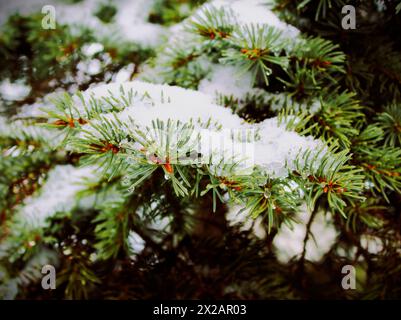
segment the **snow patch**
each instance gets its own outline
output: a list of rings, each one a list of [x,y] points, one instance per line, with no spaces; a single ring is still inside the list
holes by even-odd
[[[24,200],[24,205],[19,213],[18,213],[25,223],[28,228],[43,228],[46,224],[46,219],[59,211],[70,211],[77,205],[76,194],[87,187],[82,182],[83,177],[94,179],[96,176],[93,167],[76,168],[71,165],[59,165],[50,171],[46,182],[42,187],[39,195],[30,197]]]
[[[222,94],[229,97],[232,96],[239,99],[244,98],[247,92],[251,90],[253,83],[253,78],[250,72],[243,73],[237,68],[233,66],[221,65],[216,65],[211,69],[213,70],[207,77],[200,81],[198,88],[198,90],[207,94],[214,95]]]
[[[128,237],[128,244],[130,252],[134,255],[140,254],[143,250],[145,247],[145,241],[140,235],[133,231],[130,231]]]
[[[287,263],[293,259],[299,258],[302,255],[305,237],[307,230],[306,226],[312,214],[304,207],[297,215],[298,223],[293,223],[293,229],[283,224],[280,228],[278,233],[275,237],[273,241],[275,252],[279,261],[283,263]],[[335,242],[339,232],[335,228],[331,213],[324,216],[324,212],[318,212],[314,218],[310,230],[311,234],[309,236],[306,246],[305,259],[314,262],[320,261],[325,254],[329,251]]]
[[[21,100],[28,96],[31,90],[31,87],[24,84],[22,81],[12,82],[8,79],[1,81],[0,88],[0,95],[6,100],[11,100],[16,101]]]

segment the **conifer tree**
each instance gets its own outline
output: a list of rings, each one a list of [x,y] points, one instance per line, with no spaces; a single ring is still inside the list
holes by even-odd
[[[6,20],[0,28],[0,103],[0,297],[4,299],[297,299],[320,298],[351,299],[385,299],[401,297],[401,244],[400,240],[401,176],[401,75],[401,1],[255,0],[174,1],[170,0],[100,2],[83,0],[54,2],[59,20],[55,29],[43,29],[41,8],[16,2],[17,13],[5,10]],[[56,290],[45,290],[41,285],[42,267],[49,264],[56,268]],[[342,286],[343,266],[352,266],[356,273],[356,287],[348,291]],[[343,29],[345,5],[355,8],[356,29]]]

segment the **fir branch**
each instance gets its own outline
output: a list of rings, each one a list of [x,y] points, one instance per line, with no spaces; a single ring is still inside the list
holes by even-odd
[[[382,129],[385,136],[384,141],[385,145],[394,147],[396,146],[401,147],[401,110],[400,105],[394,104],[386,107],[384,111],[377,116],[378,126]]]
[[[232,34],[234,30],[233,19],[233,15],[230,11],[223,8],[217,8],[210,6],[211,7],[206,7],[197,14],[194,15],[190,20],[187,26],[187,30],[194,33],[211,40],[219,40],[229,38]]]
[[[268,83],[268,78],[272,71],[272,65],[276,64],[286,69],[289,60],[284,56],[279,56],[284,47],[285,43],[280,38],[281,34],[280,31],[268,26],[252,24],[241,27],[234,32],[233,36],[228,39],[229,43],[234,47],[223,52],[223,57],[220,61],[224,63],[230,63],[238,65],[244,72],[250,70],[253,74],[254,82],[257,77],[262,77],[267,85]]]
[[[364,200],[362,194],[364,177],[361,173],[362,169],[349,164],[351,157],[347,149],[339,151],[335,143],[328,148],[324,147],[314,154],[310,150],[299,156],[296,166],[296,170],[293,174],[294,179],[304,190],[308,208],[315,208],[315,204],[318,199],[323,196],[327,199],[329,205],[332,210],[339,212],[346,217],[344,210],[347,205],[352,205],[356,202]],[[305,174],[305,169],[313,174]]]

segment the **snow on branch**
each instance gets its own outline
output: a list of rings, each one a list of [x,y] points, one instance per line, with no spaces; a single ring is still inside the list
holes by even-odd
[[[102,115],[111,119],[115,117],[129,129],[134,125],[144,130],[152,126],[152,123],[158,120],[166,123],[170,120],[176,122],[191,123],[199,129],[207,129],[207,124],[213,123],[215,129],[213,129],[214,139],[228,139],[227,143],[232,146],[239,142],[246,143],[233,136],[226,136],[228,129],[233,129],[239,132],[254,131],[254,139],[252,149],[255,153],[244,156],[252,156],[253,164],[261,167],[267,175],[275,177],[284,177],[288,174],[288,170],[294,169],[294,161],[300,152],[317,149],[322,146],[321,142],[311,137],[304,137],[286,129],[285,123],[279,123],[277,118],[267,119],[261,123],[253,124],[248,123],[229,109],[214,103],[212,97],[197,91],[171,86],[146,83],[135,81],[122,84],[103,85],[86,91],[83,95],[83,101],[95,100],[106,109],[108,101],[116,101],[130,95],[135,97],[125,109],[115,114],[103,113]],[[78,109],[84,110],[80,99],[76,99]],[[210,152],[216,154],[222,151],[217,149]]]

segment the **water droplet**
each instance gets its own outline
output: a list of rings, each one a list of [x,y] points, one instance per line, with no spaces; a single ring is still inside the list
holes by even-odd
[[[124,177],[122,180],[122,185],[127,186],[130,184],[130,179],[128,177]]]
[[[164,176],[165,180],[169,180],[170,179],[170,175],[169,174],[165,174]]]

